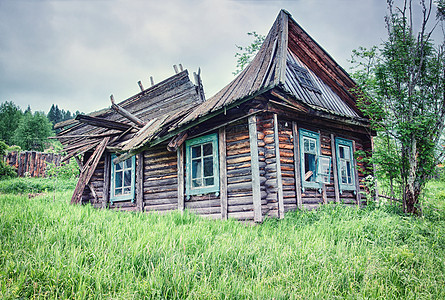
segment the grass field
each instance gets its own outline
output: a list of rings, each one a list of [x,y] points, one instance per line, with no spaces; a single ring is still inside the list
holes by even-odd
[[[425,215],[419,218],[406,217],[393,207],[358,209],[354,207],[326,206],[317,211],[288,213],[284,220],[270,219],[255,227],[235,221],[211,221],[186,212],[182,215],[176,212],[166,215],[116,212],[68,205],[71,194],[70,189],[52,191],[49,187],[46,194],[33,198],[0,189],[0,299],[26,298],[119,299],[149,298],[162,299],[339,299],[445,299],[445,184],[436,182],[429,186],[424,207]]]

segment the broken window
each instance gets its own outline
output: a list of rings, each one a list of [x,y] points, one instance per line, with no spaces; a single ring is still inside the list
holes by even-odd
[[[337,166],[339,182],[340,192],[344,190],[355,190],[355,183],[354,168],[353,161],[354,163],[353,154],[353,145],[352,141],[340,138],[336,138],[335,141],[336,146]]]

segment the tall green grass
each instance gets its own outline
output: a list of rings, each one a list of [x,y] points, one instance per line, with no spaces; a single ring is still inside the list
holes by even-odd
[[[341,206],[326,206],[317,211],[288,213],[284,220],[269,219],[262,224],[254,226],[235,221],[211,221],[186,212],[182,215],[176,211],[166,215],[138,213],[127,213],[93,209],[89,206],[73,206],[68,204],[71,194],[70,190],[58,193],[54,203],[52,194],[29,199],[24,196],[9,194],[0,195],[0,298],[7,299],[23,298],[166,299],[334,299],[338,298],[361,299],[377,298],[392,299],[445,299],[445,212],[437,207],[429,210],[435,214],[417,218],[407,217],[390,207],[360,209]]]

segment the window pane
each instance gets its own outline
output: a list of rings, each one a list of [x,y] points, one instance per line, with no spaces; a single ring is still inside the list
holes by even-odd
[[[122,188],[117,188],[119,189],[115,189],[115,195],[117,196],[118,195],[122,195]]]
[[[310,151],[311,153],[315,153],[315,140],[310,140]]]
[[[131,168],[132,166],[132,158],[130,158],[126,160],[125,163],[125,167],[127,168]]]
[[[344,147],[343,146],[339,146],[339,157],[341,158],[345,158]]]
[[[205,158],[204,159],[204,177],[213,176],[213,157],[207,157]]]
[[[196,179],[192,180],[192,186],[194,187],[198,187],[202,186],[202,180],[200,179]]]
[[[203,145],[203,155],[205,156],[212,155],[213,153],[213,148],[211,143]]]
[[[131,170],[128,170],[124,172],[124,187],[132,186],[131,185]]]
[[[192,150],[192,158],[202,157],[201,156],[201,145],[197,146],[195,146],[191,148]]]
[[[206,178],[205,181],[205,185],[208,186],[214,185],[214,178],[212,177],[210,178]]]
[[[349,161],[347,161],[346,164],[346,169],[347,179],[347,183],[350,184],[352,183],[351,169],[351,165]]]
[[[123,166],[123,163],[122,162],[117,164],[116,163],[115,168],[117,170],[121,170]]]
[[[344,158],[348,160],[350,160],[351,156],[350,155],[350,148],[348,147],[344,147]]]
[[[124,190],[124,194],[130,194],[131,192],[131,187],[125,187]]]
[[[310,153],[306,153],[304,154],[305,166],[305,181],[315,181],[315,155]]]
[[[116,172],[115,175],[115,188],[121,188],[122,186],[122,172]]]
[[[202,177],[201,168],[201,159],[195,159],[197,160],[192,160],[192,178],[200,178]]]
[[[309,152],[309,140],[306,138],[304,138],[304,152]]]
[[[340,164],[340,170],[341,182],[344,184],[348,183],[347,182],[347,178],[346,165],[345,161],[341,161]]]

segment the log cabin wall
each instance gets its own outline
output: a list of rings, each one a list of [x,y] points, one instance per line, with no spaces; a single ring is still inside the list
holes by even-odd
[[[177,165],[177,156],[176,152],[170,152],[167,150],[165,145],[159,145],[144,152],[144,169],[143,174],[144,178],[143,185],[143,209],[146,211],[151,211],[166,212],[178,209],[178,188]]]
[[[227,178],[228,213],[228,217],[243,220],[254,220],[254,215],[252,181],[252,173],[248,124],[246,118],[226,127],[226,144]]]
[[[88,203],[88,202],[96,208],[101,208],[104,194],[104,163],[105,159],[102,157],[99,162],[90,180],[89,185],[86,185],[82,195],[82,203]],[[92,192],[89,186],[92,186],[95,192]]]
[[[263,173],[260,173],[262,189],[262,204],[264,201],[266,205],[262,205],[263,209],[262,210],[264,216],[274,217],[278,217],[278,193],[275,149],[274,126],[273,114],[262,114],[258,116],[258,142],[259,146],[259,155],[260,163],[263,159],[264,161]],[[259,170],[262,170],[261,165]]]
[[[292,122],[279,120],[278,123],[279,148],[280,150],[280,160],[282,181],[283,191],[283,197],[284,211],[295,210],[297,209],[297,201],[295,179],[294,154],[294,145],[293,147],[294,138],[292,128]]]

